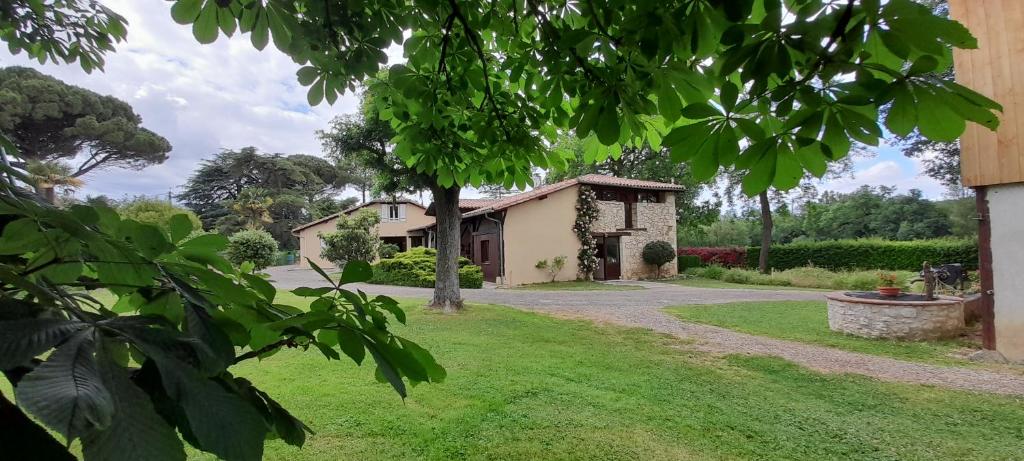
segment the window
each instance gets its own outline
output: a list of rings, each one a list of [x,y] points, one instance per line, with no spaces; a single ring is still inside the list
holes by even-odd
[[[638,203],[659,203],[659,197],[657,192],[638,192]]]
[[[603,201],[622,201],[621,197],[618,191],[611,189],[599,189],[597,192],[597,196],[598,200]]]
[[[381,211],[381,222],[392,222],[405,221],[405,204],[383,204]]]
[[[489,240],[480,240],[480,262],[483,264],[487,264],[490,262],[489,251]]]

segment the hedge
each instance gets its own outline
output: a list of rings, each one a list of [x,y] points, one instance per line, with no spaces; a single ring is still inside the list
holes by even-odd
[[[417,247],[404,252],[396,253],[393,258],[381,260],[372,265],[373,275],[369,283],[391,285],[433,288],[435,283],[436,249]],[[459,283],[461,288],[482,288],[483,276],[480,267],[472,264],[470,260],[459,257]]]
[[[800,267],[811,266],[827,268],[833,270],[876,269],[893,270],[919,271],[923,262],[927,261],[934,265],[953,263],[960,263],[968,270],[976,270],[978,263],[978,252],[977,243],[971,240],[941,239],[909,241],[890,241],[878,239],[861,239],[795,243],[783,245],[772,245],[769,251],[768,266],[776,270],[783,270]],[[749,247],[746,252],[746,267],[757,268],[760,247]]]
[[[702,264],[701,258],[696,255],[690,255],[684,254],[678,256],[677,261],[677,267],[679,273],[683,273],[686,269],[700,267]]]
[[[677,254],[681,256],[686,255],[698,256],[702,264],[706,265],[715,264],[727,267],[744,267],[746,263],[746,255],[747,249],[743,247],[686,247],[677,249]]]

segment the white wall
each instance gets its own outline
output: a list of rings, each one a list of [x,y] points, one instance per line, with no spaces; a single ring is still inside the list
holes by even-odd
[[[992,234],[994,309],[997,350],[1010,360],[1024,362],[1024,183],[987,186]]]

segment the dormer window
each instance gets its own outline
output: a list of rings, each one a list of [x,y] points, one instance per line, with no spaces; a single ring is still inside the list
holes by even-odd
[[[383,204],[381,211],[381,222],[398,222],[405,221],[406,217],[406,204]]]

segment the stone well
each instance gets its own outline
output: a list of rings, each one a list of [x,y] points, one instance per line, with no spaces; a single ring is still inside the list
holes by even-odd
[[[869,338],[885,338],[909,340],[919,340],[945,338],[958,336],[964,326],[963,299],[945,296],[931,301],[924,300],[922,295],[904,295],[890,299],[872,299],[873,292],[836,292],[826,294],[829,326],[831,330]]]

